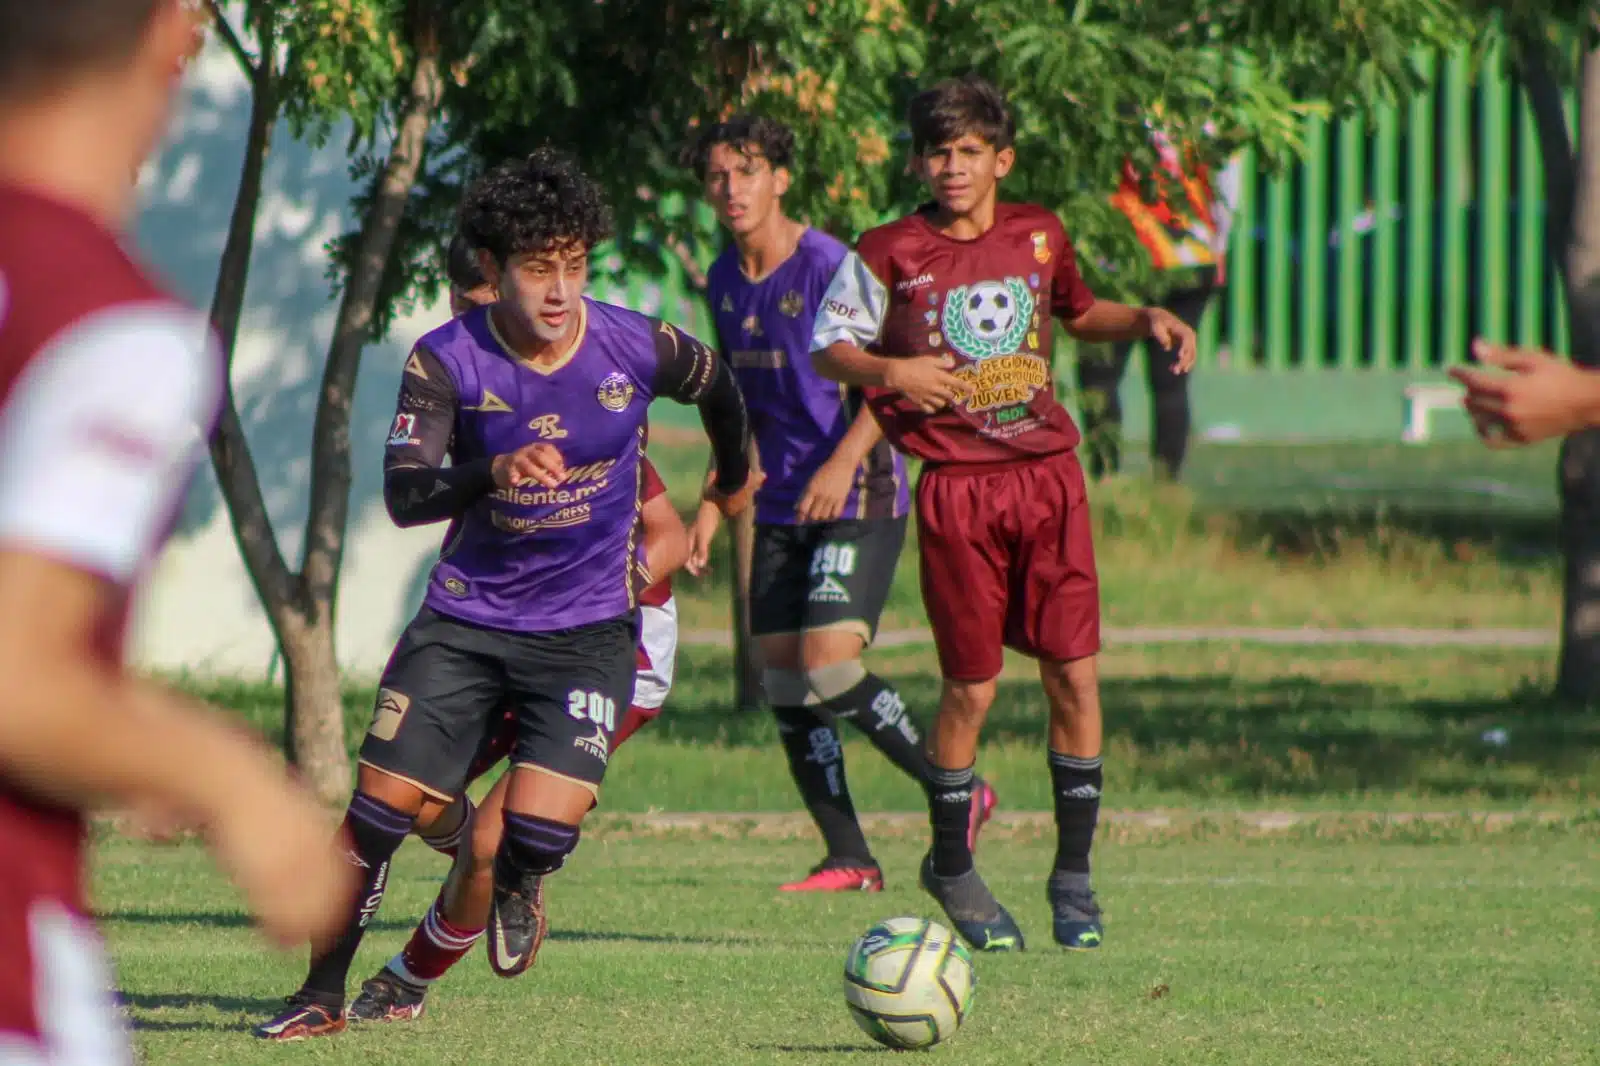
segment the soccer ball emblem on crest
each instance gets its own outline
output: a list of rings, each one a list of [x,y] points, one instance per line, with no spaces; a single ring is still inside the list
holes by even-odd
[[[942,314],[942,330],[953,347],[974,360],[1018,352],[1026,335],[1034,308],[1034,297],[1021,278],[1008,278],[1003,281],[982,281],[969,286],[957,286],[948,292]]]

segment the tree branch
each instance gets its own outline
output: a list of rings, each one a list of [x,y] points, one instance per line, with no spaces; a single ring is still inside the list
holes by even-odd
[[[229,373],[225,376],[222,412],[209,443],[212,464],[246,568],[275,630],[280,628],[282,611],[293,601],[294,581],[280,550],[239,415],[231,375],[252,252],[256,217],[263,186],[264,169],[278,110],[278,85],[273,65],[267,64],[255,71],[245,155],[210,310],[211,325],[224,352]]]
[[[247,78],[254,79],[257,72],[257,60],[251,56],[223,13],[217,0],[206,0],[206,6],[219,34],[243,70]],[[265,47],[262,52],[268,52]]]
[[[414,7],[410,30],[414,69],[395,136],[382,172],[375,177],[376,192],[363,220],[350,273],[343,290],[318,399],[314,425],[310,497],[301,574],[310,603],[333,609],[347,526],[351,480],[350,445],[350,413],[361,354],[370,337],[382,278],[413,188],[420,175],[428,130],[437,112],[443,90],[438,19],[442,17],[439,4],[425,1]]]

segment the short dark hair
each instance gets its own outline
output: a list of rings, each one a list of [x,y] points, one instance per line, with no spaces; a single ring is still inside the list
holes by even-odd
[[[43,5],[35,0],[0,0],[0,94],[24,94],[52,87],[71,75],[113,68],[132,59],[159,9],[173,0],[51,0]]]
[[[991,82],[977,75],[967,75],[960,78],[945,79],[916,95],[909,105],[907,119],[912,141],[913,152],[919,155],[969,134],[976,135],[999,151],[1013,146],[1015,138],[1015,123],[1003,94]]]
[[[462,292],[469,291],[486,283],[486,279],[481,269],[475,250],[460,233],[456,233],[448,243],[445,257],[446,275],[451,285]]]
[[[458,234],[471,248],[487,250],[500,265],[515,255],[542,252],[571,241],[590,249],[612,235],[612,214],[599,185],[585,174],[572,156],[551,147],[541,147],[524,159],[502,163],[480,176],[468,189],[458,212]]]
[[[692,145],[689,161],[698,179],[704,180],[712,150],[718,145],[726,145],[743,154],[759,154],[774,168],[791,166],[796,140],[792,130],[782,122],[763,116],[741,113],[705,128]]]

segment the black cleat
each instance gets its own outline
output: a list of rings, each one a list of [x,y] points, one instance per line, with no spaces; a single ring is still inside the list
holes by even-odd
[[[502,855],[497,857],[494,872],[494,894],[485,939],[491,967],[498,976],[510,978],[519,975],[532,966],[547,932],[542,875],[517,872]]]
[[[286,1008],[270,1019],[253,1028],[252,1033],[258,1039],[283,1042],[297,1041],[309,1038],[336,1034],[345,1030],[347,1022],[342,1002],[335,1002],[303,989],[286,998]]]
[[[363,983],[361,991],[349,1008],[347,1013],[350,1023],[402,1021],[415,1020],[423,1015],[427,989],[407,982],[385,967],[372,978]]]
[[[1082,951],[1099,949],[1104,938],[1101,912],[1090,885],[1088,874],[1075,874],[1056,871],[1049,878],[1047,892],[1053,915],[1053,931],[1056,941],[1066,949]]]
[[[925,857],[921,867],[920,884],[941,906],[958,933],[977,950],[989,952],[1022,951],[1025,945],[1022,932],[1008,912],[995,898],[975,868],[955,877],[942,877],[933,873],[931,853]]]

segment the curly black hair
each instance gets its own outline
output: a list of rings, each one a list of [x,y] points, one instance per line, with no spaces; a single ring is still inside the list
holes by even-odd
[[[791,166],[795,147],[794,133],[788,126],[776,120],[759,115],[736,114],[721,122],[706,127],[690,147],[687,161],[699,180],[704,180],[713,148],[719,145],[726,145],[740,152],[765,158],[773,169]]]
[[[445,255],[445,269],[449,283],[458,290],[466,292],[485,284],[486,280],[479,265],[475,250],[461,234],[457,233],[449,241]]]
[[[974,73],[962,77],[946,79],[917,94],[909,105],[907,120],[914,152],[919,155],[973,133],[999,151],[1013,146],[1017,129],[1003,93],[990,82]]]
[[[574,242],[589,249],[612,236],[612,215],[600,186],[585,174],[571,155],[550,147],[541,147],[524,159],[504,162],[478,177],[467,190],[458,212],[458,234],[470,247],[485,249],[502,265],[515,255],[536,253]]]

